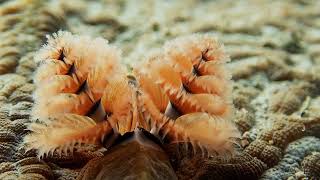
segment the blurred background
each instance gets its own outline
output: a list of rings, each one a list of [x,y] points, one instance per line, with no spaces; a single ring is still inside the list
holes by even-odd
[[[128,62],[139,59],[148,49],[158,47],[165,41],[179,35],[194,33],[201,33],[206,32],[213,33],[226,44],[227,48],[233,59],[246,58],[263,54],[274,50],[274,54],[303,54],[308,55],[307,59],[317,61],[318,55],[315,49],[319,48],[320,28],[320,1],[314,0],[285,0],[281,1],[263,0],[183,0],[126,0],[113,1],[109,0],[95,1],[68,0],[70,1],[59,1],[67,15],[66,22],[67,29],[76,33],[87,33],[99,36],[102,36],[121,47],[126,58],[126,62]]]

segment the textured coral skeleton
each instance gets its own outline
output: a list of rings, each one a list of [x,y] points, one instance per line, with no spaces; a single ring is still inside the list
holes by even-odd
[[[32,95],[34,86],[32,73],[36,67],[33,58],[45,38],[45,35],[63,29],[78,34],[87,34],[104,37],[123,50],[122,61],[130,66],[140,61],[151,48],[162,46],[163,42],[183,34],[210,32],[218,36],[233,61],[227,64],[231,71],[234,82],[232,97],[235,107],[235,121],[244,137],[241,142],[245,147],[245,151],[252,155],[241,155],[227,161],[222,161],[203,158],[187,159],[182,161],[175,170],[177,177],[183,179],[197,178],[232,179],[315,179],[319,178],[318,155],[320,148],[319,119],[320,105],[319,91],[320,83],[319,68],[320,62],[319,1],[294,0],[276,1],[263,0],[259,1],[242,0],[236,1],[200,1],[196,0],[180,1],[157,1],[153,0],[115,1],[59,0],[55,1],[21,0],[2,0],[0,4],[0,36],[1,40],[0,65],[0,152],[0,179],[75,179],[79,174],[80,168],[96,172],[95,167],[105,163],[109,152],[101,159],[101,152],[80,152],[59,156],[57,152],[38,161],[34,151],[25,152],[18,147],[26,133],[25,127],[30,121],[30,109],[34,105]],[[94,157],[98,157],[97,165],[90,168],[82,166]],[[121,158],[133,156],[131,153],[123,153],[112,148]],[[310,124],[307,119],[317,120]]]
[[[1,33],[0,38],[3,39],[0,44],[1,49],[0,58],[1,58],[0,65],[0,74],[15,72],[22,75],[27,75],[31,74],[34,67],[33,57],[34,55],[34,50],[40,46],[45,34],[57,31],[63,24],[63,18],[64,14],[56,8],[52,6],[47,6],[43,1],[25,0],[20,1],[13,1],[8,3],[0,9],[1,20],[0,29]],[[37,15],[39,19],[35,20],[27,19],[32,15]],[[34,34],[34,36],[30,36],[30,34]]]
[[[80,36],[61,31],[48,38],[48,42],[39,52],[35,59],[39,66],[34,77],[36,88],[34,95],[35,104],[32,111],[33,122],[28,127],[32,132],[23,139],[28,149],[37,149],[39,158],[54,153],[67,154],[88,144],[94,144],[100,146],[113,144],[111,136],[137,131],[137,128],[142,128],[157,137],[165,144],[184,142],[192,145],[195,154],[199,150],[204,155],[228,155],[234,153],[239,134],[237,129],[231,120],[233,108],[230,98],[231,88],[230,76],[223,66],[228,60],[222,45],[209,35],[195,35],[178,38],[169,42],[160,50],[151,54],[139,68],[134,68],[133,75],[128,75],[124,66],[120,62],[121,52],[102,38],[91,38],[87,36]]]

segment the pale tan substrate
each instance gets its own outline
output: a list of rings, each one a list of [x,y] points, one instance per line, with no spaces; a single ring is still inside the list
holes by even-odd
[[[123,0],[117,1],[107,0],[95,1],[73,0],[66,1],[61,0],[51,2],[46,4],[65,14],[63,22],[57,29],[65,29],[75,33],[87,34],[104,37],[122,49],[124,56],[123,63],[129,67],[140,61],[151,49],[161,47],[164,42],[179,35],[194,33],[209,32],[214,34],[225,44],[227,51],[231,56],[232,61],[229,66],[235,81],[235,89],[233,95],[234,102],[240,113],[247,113],[247,116],[236,116],[245,128],[243,144],[248,145],[265,131],[272,128],[279,118],[278,114],[289,116],[297,116],[312,117],[319,117],[320,105],[319,97],[320,87],[320,29],[320,1],[296,0],[277,1],[265,0],[257,1],[251,0],[201,1],[197,0],[173,1],[141,0]],[[13,158],[5,157],[0,163],[0,167],[8,167],[4,161],[13,163],[33,154],[23,154],[16,148],[19,144],[22,130],[13,127],[23,127],[28,120],[32,101],[31,94],[33,90],[33,84],[29,81],[34,65],[31,61],[34,52],[40,44],[47,26],[35,26],[32,14],[23,16],[22,25],[13,26],[7,29],[18,30],[13,35],[4,30],[0,32],[0,67],[11,67],[8,71],[15,74],[5,74],[0,76],[0,105],[1,133],[6,134],[0,141],[4,145],[0,147],[1,152],[14,154]],[[283,173],[277,168],[279,179],[291,178],[296,179],[304,176],[302,167],[298,164],[297,169],[292,170],[288,173]],[[49,167],[54,170],[53,176],[68,179],[75,175],[63,176],[60,169],[55,166]],[[13,177],[18,175],[14,165],[10,165],[7,171],[2,170]],[[6,27],[4,18],[0,16],[0,28]],[[319,137],[312,128],[306,134]],[[45,20],[48,24],[53,23],[49,30],[57,24],[54,20]],[[309,144],[311,151],[320,152],[320,150]],[[42,175],[48,178],[53,177],[51,173]],[[6,6],[6,2],[0,3],[0,9]],[[8,50],[7,46],[13,47],[8,56]],[[9,35],[16,38],[8,40]],[[263,177],[270,177],[268,173]]]

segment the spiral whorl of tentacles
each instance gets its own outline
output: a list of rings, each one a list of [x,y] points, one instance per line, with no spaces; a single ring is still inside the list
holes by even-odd
[[[36,89],[34,93],[35,104],[32,111],[33,121],[29,127],[32,132],[23,139],[29,149],[38,149],[38,157],[55,152],[64,153],[71,152],[85,144],[92,144],[105,145],[112,134],[123,134],[134,131],[138,127],[145,129],[167,143],[180,142],[186,142],[207,152],[223,154],[234,151],[234,138],[238,138],[238,131],[230,120],[233,105],[230,101],[230,77],[224,69],[224,64],[227,59],[222,46],[214,39],[208,35],[193,35],[176,39],[166,44],[160,52],[153,55],[141,67],[134,69],[134,76],[127,75],[126,70],[120,63],[120,51],[101,38],[92,39],[86,36],[79,36],[64,32],[59,32],[48,38],[48,44],[41,49],[35,59],[39,65],[34,78]]]
[[[224,153],[232,149],[232,144],[231,137],[237,137],[237,131],[229,119],[232,112],[230,76],[224,68],[224,64],[228,59],[223,50],[222,45],[218,44],[217,41],[208,35],[195,35],[178,38],[165,44],[162,51],[152,54],[144,65],[140,69],[136,68],[136,76],[140,84],[142,91],[142,101],[144,104],[142,109],[150,118],[151,122],[155,121],[157,133],[161,131],[170,137],[171,141],[186,141],[190,142],[195,146],[199,143],[199,147],[205,147],[204,150],[214,151],[218,153]]]

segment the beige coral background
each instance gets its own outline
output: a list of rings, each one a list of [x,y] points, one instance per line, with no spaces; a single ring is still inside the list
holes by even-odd
[[[56,164],[54,158],[45,162],[34,158],[34,152],[24,153],[20,147],[22,137],[26,133],[25,126],[29,121],[29,112],[33,104],[32,95],[33,88],[32,77],[35,67],[33,60],[34,54],[45,41],[45,35],[61,30],[67,30],[79,34],[88,34],[92,36],[101,36],[122,49],[123,61],[129,69],[143,59],[152,49],[161,47],[165,41],[180,35],[195,33],[212,33],[222,41],[231,57],[232,61],[228,66],[233,75],[234,84],[233,99],[236,109],[234,120],[243,134],[242,144],[245,152],[256,158],[265,165],[260,179],[298,179],[309,178],[320,179],[320,130],[320,0],[285,0],[281,1],[263,0],[185,0],[181,1],[153,0],[67,0],[42,1],[38,0],[0,0],[0,142],[0,179],[27,179],[31,177],[35,179],[74,179],[82,166],[72,169],[64,168],[68,163],[83,162],[84,160],[66,158],[63,164]],[[97,155],[88,155],[83,159],[89,159]],[[249,170],[254,171],[255,166],[248,166]]]

